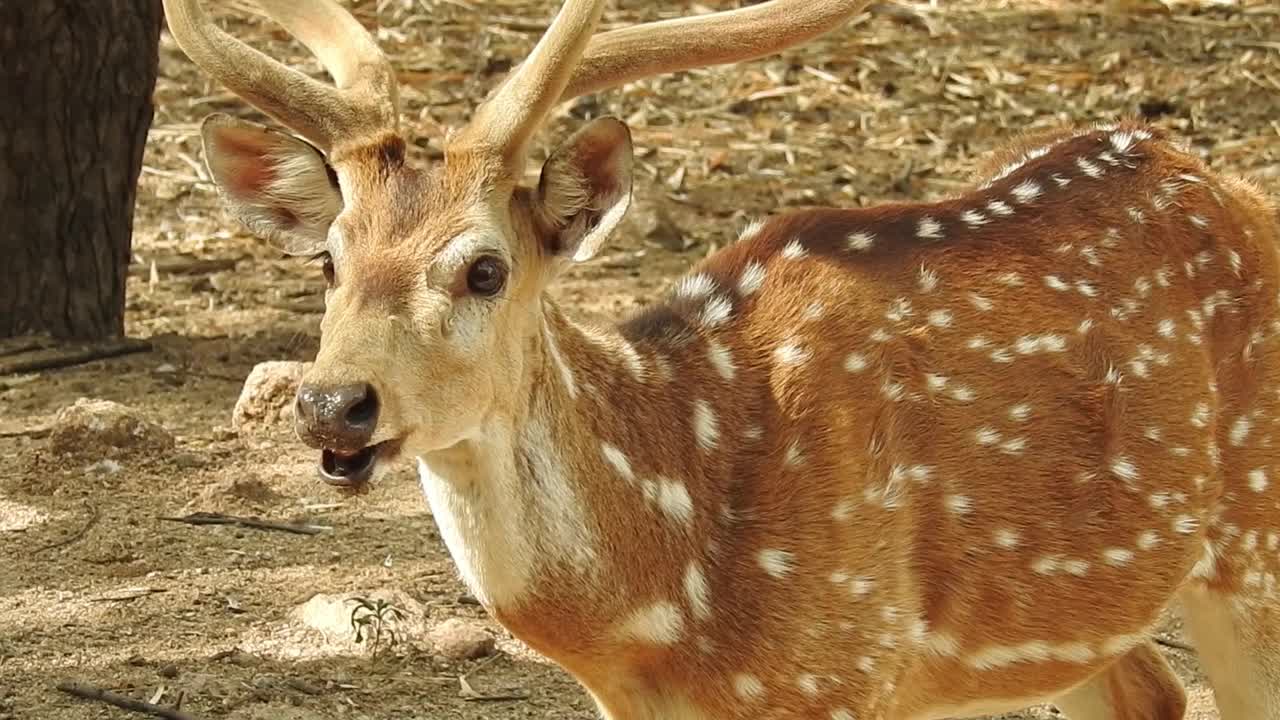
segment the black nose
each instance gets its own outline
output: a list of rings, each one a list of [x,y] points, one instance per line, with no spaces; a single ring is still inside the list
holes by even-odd
[[[347,385],[326,387],[314,385],[304,385],[298,389],[295,408],[295,425],[299,437],[310,445],[338,450],[358,451],[370,444],[378,420],[379,402],[374,388],[368,384]]]

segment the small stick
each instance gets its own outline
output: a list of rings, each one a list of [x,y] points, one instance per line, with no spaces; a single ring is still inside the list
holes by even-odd
[[[246,517],[206,512],[197,512],[181,517],[170,517],[162,516],[158,519],[199,526],[214,525],[235,525],[251,529],[275,531],[305,535],[316,535],[332,528],[326,526],[293,524],[269,521],[254,517]]]
[[[64,681],[56,684],[57,690],[79,698],[106,703],[125,710],[146,714],[166,720],[197,720],[196,717],[176,709],[137,700],[114,693],[104,689],[80,683]]]
[[[1155,641],[1158,645],[1186,652],[1191,654],[1195,654],[1195,649],[1191,646],[1176,640],[1168,639],[1161,637],[1156,637]]]
[[[529,696],[528,692],[521,690],[515,690],[499,693],[481,693],[474,690],[469,681],[469,677],[500,658],[500,654],[496,653],[490,657],[480,662],[457,678],[460,688],[460,696],[464,701],[473,702],[489,702],[527,700]]]
[[[36,348],[6,356],[0,363],[0,375],[18,374],[67,367],[102,359],[112,358],[132,353],[149,352],[152,348],[151,342],[133,338],[118,338],[87,344]]]
[[[42,438],[50,434],[53,428],[52,423],[23,428],[0,427],[0,438],[5,438],[28,437],[34,439]]]
[[[90,518],[80,529],[64,539],[44,545],[32,551],[32,555],[66,546],[78,541],[85,536],[90,529],[99,521],[99,512],[95,505],[85,503],[90,512]]]

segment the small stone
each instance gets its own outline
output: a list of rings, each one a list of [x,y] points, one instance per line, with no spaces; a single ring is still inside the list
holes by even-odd
[[[179,674],[179,669],[175,664],[169,663],[164,665],[158,670],[158,674],[162,677],[169,678],[176,678]]]
[[[239,667],[251,667],[260,664],[261,660],[258,656],[243,651],[239,649],[235,649],[226,658],[228,662]]]
[[[311,364],[291,361],[271,361],[257,364],[247,378],[232,413],[232,429],[242,435],[262,430],[286,429],[292,426],[295,394],[303,376]]]
[[[195,452],[180,452],[172,456],[171,461],[176,467],[187,469],[197,469],[203,467],[208,463],[207,458]]]
[[[691,243],[679,226],[664,211],[656,210],[636,219],[646,240],[672,252],[682,252],[688,249]]]
[[[92,474],[102,476],[115,474],[121,470],[122,466],[119,462],[109,459],[105,459],[88,466],[87,471]]]
[[[163,427],[145,418],[139,410],[113,401],[82,397],[71,405],[63,408],[54,419],[49,438],[50,447],[54,452],[84,457],[132,453],[162,452],[172,450],[175,444],[174,436]]]
[[[436,652],[447,659],[458,660],[471,660],[485,657],[493,654],[496,647],[495,639],[481,624],[456,618],[451,618],[430,629],[428,636]]]
[[[127,658],[126,663],[131,666],[139,667],[147,665],[148,663],[147,659],[143,656],[139,654],[133,654]]]

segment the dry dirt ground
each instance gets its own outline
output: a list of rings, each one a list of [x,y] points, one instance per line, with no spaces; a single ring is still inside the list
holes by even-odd
[[[246,107],[195,71],[165,36],[155,120],[141,183],[128,311],[128,332],[154,342],[154,352],[29,376],[0,378],[0,455],[11,459],[0,483],[0,718],[121,718],[125,713],[56,693],[57,680],[83,680],[139,697],[159,696],[202,718],[592,718],[590,701],[561,672],[523,651],[466,597],[410,473],[402,472],[361,498],[341,497],[314,479],[314,455],[283,430],[240,436],[228,428],[232,408],[247,372],[261,360],[310,359],[316,347],[322,297],[319,268],[279,257],[250,238],[219,206],[201,165],[196,123],[212,110],[252,116]],[[1141,113],[1184,135],[1216,168],[1252,174],[1274,197],[1280,193],[1280,8],[1273,2],[1010,2],[889,3],[832,35],[772,60],[642,82],[570,105],[542,137],[549,144],[585,117],[609,112],[629,120],[639,156],[634,214],[603,258],[576,270],[556,292],[583,316],[610,316],[654,298],[682,270],[735,235],[751,216],[797,206],[938,197],[962,188],[978,159],[1000,141],[1028,128]],[[439,155],[441,137],[534,41],[555,0],[360,0],[356,11],[379,35],[401,71],[407,118],[423,160]],[[43,430],[57,410],[83,396],[127,402],[177,435],[174,450],[119,456],[56,454]],[[301,625],[293,611],[316,593],[370,593],[396,591],[413,610],[399,646],[375,659],[340,626],[325,634]],[[479,663],[434,657],[421,631],[451,617],[475,618],[499,637],[499,655]],[[246,0],[209,3],[232,31],[315,74],[319,67],[273,27],[246,15]],[[157,517],[211,510],[322,524],[333,529],[315,536],[170,523]],[[606,24],[614,26],[690,11],[688,3],[611,2]],[[1170,657],[1188,681],[1194,718],[1217,718],[1192,653],[1170,649]],[[476,701],[465,698],[457,677],[465,673],[474,692],[517,695],[517,700]],[[1044,707],[1016,717],[1053,717]],[[1179,628],[1172,622],[1161,632],[1176,640]],[[708,1],[699,12],[728,6]]]

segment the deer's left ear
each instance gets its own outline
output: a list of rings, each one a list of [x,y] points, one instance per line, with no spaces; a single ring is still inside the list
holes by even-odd
[[[613,118],[602,118],[591,122],[573,134],[552,153],[542,168],[538,191],[541,213],[550,228],[546,241],[548,254],[578,261],[588,260],[596,254],[622,219],[630,203],[632,182],[632,148],[629,128],[622,122]]]

